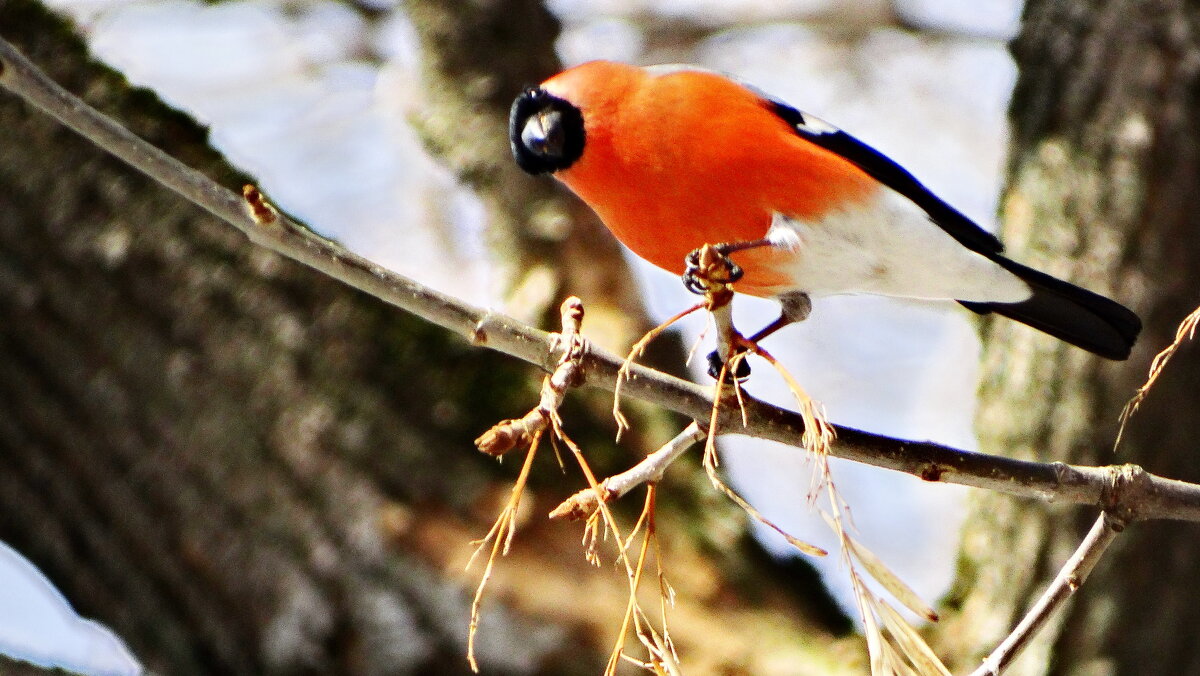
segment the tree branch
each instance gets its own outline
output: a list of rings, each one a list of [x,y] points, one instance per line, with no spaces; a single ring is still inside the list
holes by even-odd
[[[536,441],[555,421],[568,388],[575,384],[578,378],[578,358],[583,350],[581,327],[584,312],[582,301],[573,295],[560,306],[562,331],[558,336],[560,342],[566,344],[559,362],[552,374],[544,378],[538,405],[520,419],[501,421],[475,440],[476,447],[483,453],[498,457],[514,449],[528,446]]]
[[[970,676],[999,676],[1012,662],[1033,636],[1037,634],[1054,611],[1065,603],[1084,582],[1109,546],[1125,526],[1122,522],[1107,512],[1102,512],[1076,551],[1067,561],[1056,577],[1017,626]]]
[[[634,488],[645,483],[654,483],[660,481],[668,466],[684,452],[707,437],[707,431],[693,421],[678,435],[629,469],[607,478],[600,483],[600,492],[590,487],[580,490],[557,506],[550,514],[550,518],[581,519],[589,516],[597,510],[601,502],[607,503],[618,499]]]
[[[146,174],[244,233],[252,242],[322,272],[368,294],[461,335],[473,343],[489,347],[524,360],[550,373],[559,362],[563,347],[548,334],[503,315],[465,303],[381,267],[283,217],[270,222],[257,222],[241,197],[155,148],[57,85],[9,43],[0,38],[0,85]],[[1133,466],[1093,467],[1031,462],[968,452],[936,444],[901,440],[838,426],[833,455],[942,482],[971,486],[1044,501],[1091,505],[1123,512],[1133,519],[1172,519],[1200,521],[1200,486],[1155,476]],[[623,392],[705,422],[711,413],[712,389],[635,365],[622,386]],[[738,411],[728,406],[717,421],[724,433],[735,433],[797,445],[804,430],[799,414],[747,397],[749,424],[743,427]],[[621,359],[593,349],[580,359],[586,384],[611,390],[616,386]],[[1134,476],[1142,489],[1131,492],[1114,489],[1120,477]]]

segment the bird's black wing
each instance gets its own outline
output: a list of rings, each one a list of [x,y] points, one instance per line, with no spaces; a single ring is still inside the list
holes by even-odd
[[[958,302],[976,313],[996,312],[1109,359],[1122,360],[1127,358],[1141,328],[1141,321],[1133,312],[1112,300],[1009,260],[1001,254],[1003,247],[999,240],[932,193],[907,171],[878,151],[841,130],[767,96],[767,105],[801,137],[846,159],[880,182],[904,196],[926,212],[930,219],[961,244],[991,259],[1029,285],[1032,293],[1028,300],[1015,303]]]
[[[774,113],[789,124],[796,133],[806,140],[849,161],[877,180],[908,199],[927,213],[930,219],[956,240],[973,251],[989,256],[999,254],[1003,249],[1001,242],[966,216],[936,196],[910,173],[888,157],[854,137],[814,116],[802,112],[778,100],[767,97],[766,102]]]

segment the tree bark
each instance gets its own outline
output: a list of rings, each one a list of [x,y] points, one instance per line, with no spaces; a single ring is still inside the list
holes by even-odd
[[[1020,73],[1011,108],[1014,136],[1008,188],[1003,207],[1005,242],[1016,259],[1120,300],[1142,315],[1146,327],[1130,361],[1109,363],[1000,319],[989,324],[981,421],[984,451],[1026,458],[1090,464],[1133,462],[1155,472],[1191,482],[1200,478],[1194,461],[1200,363],[1193,348],[1181,351],[1129,427],[1119,450],[1112,452],[1120,409],[1144,378],[1151,356],[1171,341],[1177,324],[1200,300],[1194,274],[1200,259],[1200,213],[1189,204],[1200,182],[1200,10],[1188,0],[1058,1],[1030,0],[1013,51]],[[1194,583],[1200,560],[1200,543],[1179,523],[1133,524],[1112,549],[1067,612],[1061,613],[1008,672],[1014,674],[1182,674],[1200,671],[1194,631],[1200,622],[1200,589]],[[986,495],[978,497],[962,550],[960,579],[950,601],[957,611],[941,634],[960,668],[972,667],[1008,631],[1074,548],[1095,515]]]
[[[252,245],[231,229],[97,150],[42,113],[0,94],[0,454],[0,536],[39,566],[81,613],[110,625],[153,672],[168,674],[464,674],[467,615],[479,571],[461,572],[475,538],[485,533],[507,491],[513,467],[498,469],[473,453],[471,439],[499,419],[518,415],[535,403],[540,374],[473,346]],[[709,673],[740,669],[761,674],[780,649],[810,673],[829,673],[827,606],[803,596],[816,580],[795,581],[793,571],[760,555],[738,510],[713,495],[696,464],[680,464],[665,484],[661,527],[679,601],[672,633],[686,661]],[[541,457],[513,555],[497,565],[476,648],[485,673],[599,674],[624,610],[623,574],[585,563],[578,524],[547,524],[542,515],[582,484]],[[66,86],[189,164],[232,186],[244,181],[207,147],[205,131],[143,91],[131,91],[119,75],[87,61],[84,48],[67,26],[30,0],[0,0],[0,32]],[[600,473],[623,465],[630,452],[612,448],[613,421],[573,402],[563,412],[568,426]],[[853,668],[858,642],[849,638],[837,659]]]

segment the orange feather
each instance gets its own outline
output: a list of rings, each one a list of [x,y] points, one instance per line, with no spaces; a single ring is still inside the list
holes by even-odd
[[[766,235],[775,212],[806,221],[819,221],[833,206],[860,203],[878,191],[877,183],[852,163],[799,137],[759,94],[733,81],[706,71],[682,70],[657,74],[641,68],[609,62],[592,62],[561,73],[542,85],[547,92],[571,101],[582,110],[587,150],[579,161],[556,175],[594,209],[616,236],[638,255],[671,272],[682,272],[684,256],[705,243],[753,241]],[[734,254],[747,271],[737,290],[767,297],[787,285],[787,277],[773,264],[787,257],[787,252],[764,248]]]

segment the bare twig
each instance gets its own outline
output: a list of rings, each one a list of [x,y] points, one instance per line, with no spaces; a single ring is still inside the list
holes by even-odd
[[[563,502],[550,513],[550,518],[564,518],[570,520],[575,520],[589,516],[596,510],[600,502],[610,502],[620,498],[639,485],[659,481],[668,466],[680,455],[693,445],[704,439],[708,433],[694,421],[678,435],[666,444],[626,471],[603,480],[599,485],[600,493],[589,487],[578,492]]]
[[[251,241],[330,276],[382,300],[482,344],[553,372],[565,347],[552,341],[549,335],[503,315],[474,307],[374,264],[280,216],[276,224],[261,225],[251,218],[241,197],[160,151],[58,86],[9,43],[0,38],[0,85],[56,118],[85,137],[243,232]],[[1073,466],[1060,463],[1038,463],[967,452],[936,444],[900,440],[843,427],[836,427],[837,440],[832,455],[919,476],[927,480],[960,484],[1046,501],[1104,506],[1114,468]],[[711,415],[711,389],[634,365],[622,387],[627,394],[703,421]],[[1158,518],[1200,521],[1200,485],[1144,474],[1149,488],[1139,495],[1136,514],[1141,520]],[[743,425],[738,411],[721,411],[720,429],[796,445],[805,429],[800,415],[747,397],[744,403],[749,423]],[[593,350],[579,360],[587,385],[613,390],[622,364],[621,359]]]
[[[547,429],[562,403],[568,388],[576,384],[579,378],[579,359],[587,346],[579,335],[584,312],[582,301],[573,296],[565,300],[560,307],[562,331],[557,337],[563,347],[558,364],[553,373],[543,380],[539,404],[522,418],[502,421],[475,440],[475,444],[480,451],[496,457],[516,448],[525,446]]]
[[[617,423],[618,427],[616,439],[619,442],[623,433],[629,426],[628,420],[620,410],[622,384],[630,375],[630,368],[643,353],[650,343],[678,321],[694,312],[703,308],[703,304],[698,304],[680,312],[644,334],[633,346],[626,357],[618,373],[617,381],[613,391],[613,416]]]
[[[1068,560],[1053,581],[1016,627],[970,676],[999,676],[1042,627],[1054,611],[1062,605],[1084,582],[1111,543],[1123,529],[1125,523],[1108,512],[1102,512],[1077,550]]]
[[[518,510],[542,433],[538,431],[532,440],[520,473],[510,492],[509,498],[488,533],[474,544],[478,545],[465,566],[469,569],[488,544],[492,545],[471,605],[468,629],[467,660],[473,672],[478,673],[479,669],[474,650],[475,640],[478,629],[483,596],[498,557],[507,555],[515,535]]]

